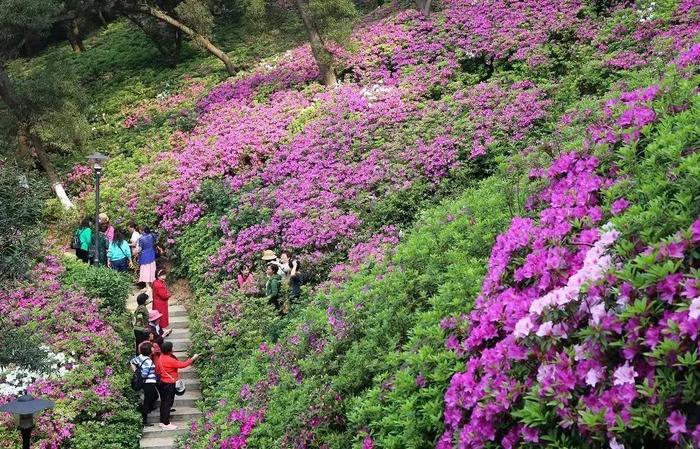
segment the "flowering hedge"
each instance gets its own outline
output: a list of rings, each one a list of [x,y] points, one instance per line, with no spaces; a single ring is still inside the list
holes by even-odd
[[[696,404],[699,397],[694,386],[700,377],[695,360],[699,326],[695,286],[700,224],[698,203],[689,199],[697,195],[697,154],[687,151],[692,141],[683,125],[698,114],[697,79],[685,82],[672,77],[666,84],[620,94],[624,105],[618,113],[605,113],[607,124],[595,125],[590,142],[601,156],[566,152],[547,169],[532,174],[544,178],[547,185],[533,202],[538,211],[537,218],[516,218],[494,247],[481,295],[458,333],[454,321],[445,326],[450,335],[446,344],[465,360],[466,370],[453,376],[445,396],[445,431],[437,447],[487,447],[495,442],[504,447],[542,443],[565,444],[569,447],[596,447],[609,441],[613,449],[668,442],[680,448],[700,444],[700,427],[695,431]],[[671,219],[675,225],[656,226],[654,219],[639,223],[640,216]],[[595,136],[601,126],[616,130],[603,142]],[[637,151],[637,156],[626,147],[610,152],[621,139]],[[666,200],[676,205],[671,213],[661,209]],[[648,127],[661,119],[658,129]]]
[[[102,441],[102,447],[117,448],[137,447],[140,419],[134,410],[132,399],[125,396],[129,380],[125,362],[128,352],[120,337],[100,313],[100,302],[72,289],[63,288],[59,279],[65,270],[55,258],[49,257],[36,266],[30,280],[0,291],[0,315],[13,327],[37,338],[52,352],[58,355],[55,369],[48,373],[37,374],[34,381],[26,387],[30,394],[55,401],[55,408],[39,415],[32,437],[34,447],[45,449],[64,447],[89,448],[97,441]],[[20,445],[11,415],[4,414],[0,419],[0,447],[14,448]],[[0,404],[14,399],[13,395],[0,395]],[[108,438],[99,435],[105,432]]]

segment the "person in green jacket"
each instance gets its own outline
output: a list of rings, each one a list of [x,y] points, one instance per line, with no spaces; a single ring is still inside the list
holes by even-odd
[[[276,265],[270,262],[266,267],[267,280],[265,286],[265,292],[267,300],[279,310],[280,306],[279,297],[280,299],[282,277],[278,273],[278,269]]]
[[[89,263],[89,249],[91,244],[92,238],[92,230],[88,219],[83,219],[79,227],[75,232],[75,236],[77,240],[75,248],[76,257],[80,260],[86,263]]]
[[[147,332],[149,325],[148,317],[149,313],[147,306],[149,302],[149,295],[145,293],[141,293],[136,298],[137,306],[133,316],[133,324],[136,348],[138,354],[138,348],[141,343],[147,339]]]

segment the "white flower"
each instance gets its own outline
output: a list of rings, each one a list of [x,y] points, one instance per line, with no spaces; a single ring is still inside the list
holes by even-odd
[[[605,305],[604,303],[600,303],[590,308],[591,317],[590,322],[592,325],[596,326],[600,324],[602,318],[606,315]]]
[[[593,387],[600,382],[601,378],[601,376],[599,370],[595,368],[591,368],[586,374],[585,379],[586,384]]]
[[[635,384],[635,378],[638,374],[633,367],[629,365],[629,362],[625,362],[623,366],[617,368],[614,373],[614,385]]]
[[[620,443],[619,444],[615,438],[612,438],[609,443],[610,447],[610,449],[625,449],[624,445]]]
[[[689,317],[692,319],[696,319],[700,317],[700,297],[697,297],[693,299],[689,308]]]
[[[529,335],[532,330],[533,330],[534,326],[529,315],[524,317],[519,320],[515,327],[514,334],[516,338],[523,338]]]
[[[552,331],[553,325],[552,321],[548,321],[540,325],[538,331],[537,329],[536,335],[539,337],[544,337],[550,335],[551,335]]]

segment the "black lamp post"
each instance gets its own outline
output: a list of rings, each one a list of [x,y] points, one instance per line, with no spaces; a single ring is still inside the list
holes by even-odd
[[[95,244],[94,246],[95,250],[93,262],[95,266],[99,266],[99,253],[100,255],[99,246],[100,243],[99,238],[99,230],[100,222],[99,224],[100,204],[100,180],[103,168],[102,163],[108,159],[106,155],[96,152],[86,158],[93,164],[95,180],[95,227],[94,234]]]
[[[0,412],[7,412],[17,416],[18,426],[22,436],[23,449],[30,449],[30,441],[31,433],[34,427],[34,414],[50,408],[55,407],[52,401],[40,399],[35,399],[32,395],[26,394],[13,401],[0,406]]]

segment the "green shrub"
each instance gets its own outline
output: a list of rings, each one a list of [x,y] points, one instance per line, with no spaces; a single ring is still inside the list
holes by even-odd
[[[75,429],[75,433],[70,444],[70,448],[75,449],[139,449],[141,417],[135,410],[118,410],[110,419],[105,422],[100,422],[90,421],[78,424]]]
[[[0,320],[0,369],[10,365],[14,365],[37,372],[44,373],[48,366],[47,359],[47,352],[40,347],[41,341],[34,335],[22,329],[18,329]]]
[[[103,300],[100,307],[115,315],[123,315],[126,310],[126,300],[130,290],[130,280],[128,275],[120,273],[105,267],[94,267],[74,259],[65,259],[66,271],[61,277],[61,281],[64,286],[70,286],[84,289],[87,296],[91,298]]]

